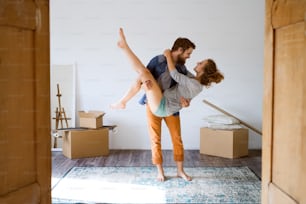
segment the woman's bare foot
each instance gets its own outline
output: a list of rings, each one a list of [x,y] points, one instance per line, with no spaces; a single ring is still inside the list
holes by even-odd
[[[125,109],[126,108],[126,104],[122,103],[123,102],[119,102],[117,103],[111,104],[110,107],[112,109]]]
[[[187,175],[184,171],[180,172],[177,172],[177,176],[185,180],[186,181],[190,181],[193,179],[191,177]]]
[[[124,33],[122,28],[120,28],[119,33],[119,40],[117,44],[119,48],[120,48],[124,49],[128,47],[128,45],[126,41]]]

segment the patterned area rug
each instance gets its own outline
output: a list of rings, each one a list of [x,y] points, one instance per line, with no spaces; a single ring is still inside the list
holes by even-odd
[[[156,179],[156,171],[155,167],[74,167],[61,179],[54,186],[52,190],[52,203],[214,203],[251,204],[260,203],[261,182],[255,174],[247,167],[207,167],[185,168],[185,170],[193,179],[190,183],[176,176],[176,168],[172,167],[164,167],[167,178],[166,182],[158,182]]]

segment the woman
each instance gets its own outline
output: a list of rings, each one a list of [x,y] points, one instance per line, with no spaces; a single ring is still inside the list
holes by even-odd
[[[209,87],[213,82],[218,83],[222,81],[224,77],[218,70],[214,61],[209,58],[198,63],[194,70],[196,72],[196,76],[190,77],[179,73],[176,69],[171,56],[171,51],[168,49],[163,52],[167,60],[168,67],[171,77],[178,83],[175,86],[162,92],[156,81],[150,72],[141,62],[129,47],[128,45],[122,28],[120,28],[119,34],[120,40],[119,38],[118,46],[124,51],[131,63],[133,68],[139,75],[138,79],[119,102],[111,105],[111,108],[116,109],[124,109],[127,103],[140,89],[142,87],[146,93],[148,104],[151,110],[156,116],[165,117],[179,111],[181,108],[180,98],[183,97],[187,99],[191,99],[198,95],[202,90],[204,86]]]

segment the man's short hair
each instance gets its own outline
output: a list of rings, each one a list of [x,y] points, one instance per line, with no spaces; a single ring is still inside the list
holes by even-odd
[[[182,38],[180,37],[176,39],[173,45],[171,50],[174,51],[179,50],[177,49],[182,48],[184,51],[190,48],[196,49],[194,48],[196,48],[195,44],[188,39],[186,38]]]

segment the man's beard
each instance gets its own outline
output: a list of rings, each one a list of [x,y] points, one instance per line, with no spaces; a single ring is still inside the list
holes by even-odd
[[[177,64],[182,65],[184,65],[186,61],[185,59],[180,56],[182,55],[179,55],[177,60]]]

